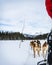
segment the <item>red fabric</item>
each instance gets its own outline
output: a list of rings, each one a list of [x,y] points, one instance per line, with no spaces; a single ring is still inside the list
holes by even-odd
[[[45,3],[46,9],[48,13],[48,14],[52,19],[52,0],[46,0]]]

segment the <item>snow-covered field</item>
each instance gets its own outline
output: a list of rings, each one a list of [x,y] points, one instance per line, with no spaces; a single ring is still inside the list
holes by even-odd
[[[41,53],[40,57],[37,55],[34,59],[33,52],[30,47],[29,45],[30,41],[31,40],[23,40],[25,41],[21,42],[21,45],[19,49],[20,39],[19,41],[15,40],[0,40],[0,65],[37,65],[37,62],[42,60],[43,58]],[[42,43],[46,40],[42,40],[40,42]]]

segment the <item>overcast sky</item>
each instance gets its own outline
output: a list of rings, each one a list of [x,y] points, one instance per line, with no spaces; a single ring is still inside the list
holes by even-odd
[[[23,34],[24,33],[31,34],[42,33],[46,33],[50,31],[52,27],[51,24],[52,26],[52,21],[50,17],[48,16],[45,6],[45,0],[0,0],[0,30],[17,32],[22,32],[22,28],[23,30]],[[23,24],[24,26],[24,30],[23,28]]]

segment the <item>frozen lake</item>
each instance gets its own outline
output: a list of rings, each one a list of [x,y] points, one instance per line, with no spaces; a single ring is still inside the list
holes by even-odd
[[[37,62],[43,59],[42,54],[39,58],[38,54],[34,59],[33,54],[33,53],[29,45],[30,41],[31,40],[24,40],[22,43],[21,41],[21,45],[19,49],[20,39],[19,41],[15,40],[0,40],[0,65],[37,65]],[[42,40],[40,42],[42,43],[46,40]]]

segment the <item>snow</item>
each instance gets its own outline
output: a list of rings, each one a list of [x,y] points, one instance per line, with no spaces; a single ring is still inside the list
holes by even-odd
[[[30,41],[31,40],[23,40],[25,41],[21,42],[21,45],[19,49],[20,40],[0,40],[0,65],[37,65],[37,62],[43,60],[42,53],[39,58],[38,54],[34,59],[33,52],[30,47],[29,45]],[[40,40],[41,43],[45,42],[43,41],[45,40]],[[40,51],[40,53],[41,53],[41,52]]]

